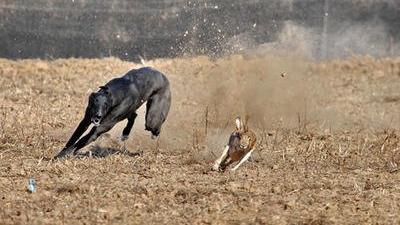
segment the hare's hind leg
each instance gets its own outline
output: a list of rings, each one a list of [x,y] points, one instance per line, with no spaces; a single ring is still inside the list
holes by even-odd
[[[213,169],[217,171],[220,169],[220,165],[221,163],[227,156],[229,148],[229,145],[226,145],[220,158],[218,158],[215,162],[213,166]]]
[[[249,159],[249,158],[254,150],[254,149],[250,151],[240,160],[240,161],[236,166],[231,169],[231,171],[234,171],[239,168],[239,166]]]

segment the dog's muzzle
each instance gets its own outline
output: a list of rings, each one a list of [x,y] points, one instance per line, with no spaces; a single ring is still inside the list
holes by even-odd
[[[92,118],[91,120],[94,126],[96,126],[96,127],[100,125],[100,121],[102,121],[98,118]]]
[[[95,115],[91,118],[91,121],[96,127],[100,125],[102,119],[102,115],[99,113]]]

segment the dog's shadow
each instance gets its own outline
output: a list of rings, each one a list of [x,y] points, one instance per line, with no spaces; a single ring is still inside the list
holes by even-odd
[[[137,157],[142,155],[142,153],[141,151],[137,152],[131,152],[127,150],[122,150],[114,148],[112,148],[102,147],[98,145],[93,145],[95,146],[91,146],[89,151],[83,153],[79,153],[75,156],[78,158],[94,157],[95,158],[103,158],[107,157],[111,155],[123,155],[131,157]]]

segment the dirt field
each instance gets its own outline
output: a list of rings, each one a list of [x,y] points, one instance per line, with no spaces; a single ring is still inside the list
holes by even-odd
[[[50,160],[64,145],[82,117],[89,93],[110,79],[140,65],[113,59],[20,60],[22,61],[0,60],[0,224],[320,224],[400,224],[400,91],[400,58],[375,60],[367,57],[355,57],[344,61],[314,62],[294,56],[269,55],[259,51],[215,60],[203,57],[155,60],[146,63],[166,73],[171,81],[173,96],[172,109],[159,139],[155,142],[144,130],[142,108],[130,138],[125,144],[118,140],[125,122],[116,127],[94,144],[81,151],[92,151],[96,157],[81,156],[58,161]],[[246,162],[238,171],[221,173],[210,171],[211,165],[221,152],[234,125],[233,118],[239,114],[250,114],[250,126],[258,135],[258,147],[250,162]],[[27,187],[29,177],[37,181],[37,192],[28,194]]]

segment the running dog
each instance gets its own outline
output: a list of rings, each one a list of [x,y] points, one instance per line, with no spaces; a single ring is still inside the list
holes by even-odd
[[[145,129],[151,132],[153,139],[160,134],[161,127],[167,117],[171,103],[171,95],[169,82],[165,75],[155,69],[148,67],[131,70],[122,77],[113,79],[103,86],[101,86],[99,91],[91,93],[83,120],[79,124],[77,128],[63,149],[54,158],[61,158],[71,153],[77,154],[78,150],[96,140],[99,136],[113,128],[115,124],[123,120],[127,119],[127,124],[122,133],[122,139],[124,142],[128,138],[137,116],[136,111],[145,101],[146,103]],[[94,125],[88,134],[80,138],[85,131],[87,130],[91,123]]]

